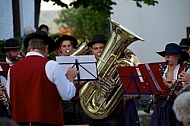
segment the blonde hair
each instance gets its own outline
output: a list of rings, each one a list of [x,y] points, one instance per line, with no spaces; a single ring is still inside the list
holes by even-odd
[[[28,48],[28,52],[30,49],[39,49],[40,51],[44,51],[45,48],[47,44],[45,44],[44,40],[35,38],[33,40],[32,38],[29,42]]]

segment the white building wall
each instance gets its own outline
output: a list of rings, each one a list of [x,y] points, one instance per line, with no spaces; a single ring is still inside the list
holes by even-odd
[[[34,5],[34,3],[35,5],[34,0],[20,0],[20,9],[21,25],[21,36],[23,36],[24,32],[23,34],[23,29],[28,26],[33,27],[34,29],[35,23],[34,25],[35,21],[35,12],[34,7],[35,9]]]
[[[1,0],[0,9],[0,18],[1,16],[0,21],[0,40],[4,40],[9,38],[12,37],[13,37],[13,25],[12,10],[12,0]]]
[[[178,44],[182,38],[186,37],[186,27],[190,27],[190,13],[189,15],[190,10],[189,6],[190,4],[190,0],[171,0],[173,1],[165,0],[158,0],[159,3],[154,6],[143,5],[141,9],[137,7],[135,2],[131,0],[132,1],[120,0],[116,0],[114,1],[118,4],[114,6],[113,5],[113,10],[114,14],[112,16],[111,14],[111,19],[115,20],[141,37],[145,40],[144,42],[138,41],[135,42],[131,44],[128,48],[132,50],[138,57],[139,59],[142,63],[147,62],[164,61],[162,60],[164,59],[155,52],[164,50],[166,44],[170,42],[174,42]]]
[[[0,9],[0,27],[0,40],[6,40],[6,39],[14,37],[13,30],[13,23],[12,6],[12,0],[1,0]],[[21,35],[23,35],[23,29],[27,26],[35,27],[34,26],[34,0],[20,0],[20,10],[17,11],[20,11],[20,15],[21,29]]]

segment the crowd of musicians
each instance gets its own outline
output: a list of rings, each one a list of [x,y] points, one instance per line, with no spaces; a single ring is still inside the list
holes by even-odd
[[[14,38],[7,39],[4,46],[4,51],[6,58],[0,62],[0,119],[4,117],[9,118],[14,124],[10,125],[31,126],[51,126],[72,125],[84,125],[95,126],[99,125],[104,126],[140,126],[136,103],[135,100],[141,97],[138,95],[123,95],[123,98],[115,108],[111,114],[102,119],[94,119],[87,115],[82,109],[80,103],[79,91],[86,82],[84,81],[76,81],[74,80],[79,71],[75,68],[69,68],[65,75],[62,69],[56,61],[48,58],[50,53],[54,53],[58,56],[70,56],[79,46],[77,40],[74,36],[68,35],[57,36],[57,38],[53,39],[48,35],[48,25],[41,25],[37,31],[33,31],[24,35],[22,45]],[[190,68],[188,71],[190,39],[188,38],[183,38],[179,44],[173,43],[167,43],[163,51],[155,52],[163,58],[164,65],[162,71],[163,82],[168,93],[165,95],[160,94],[154,95],[154,108],[149,125],[152,126],[190,126],[190,91],[188,93],[190,81]],[[86,44],[91,51],[86,54],[95,55],[97,62],[106,45],[107,40],[103,34],[96,34],[91,41]],[[93,84],[96,84],[94,80]]]

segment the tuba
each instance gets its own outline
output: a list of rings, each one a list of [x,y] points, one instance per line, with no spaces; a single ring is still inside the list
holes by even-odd
[[[124,27],[116,22],[112,20],[111,19],[112,31],[110,37],[106,45],[104,50],[101,55],[97,63],[97,69],[99,78],[96,82],[96,84],[93,84],[90,82],[85,83],[81,89],[79,93],[80,101],[81,106],[84,112],[89,116],[94,119],[102,119],[110,115],[111,113],[115,108],[123,97],[124,91],[122,84],[121,84],[119,76],[117,72],[117,67],[123,65],[123,66],[130,65],[135,65],[138,60],[136,56],[133,52],[126,48],[129,45],[133,42],[139,40],[143,40],[143,39]],[[125,55],[125,58],[120,58],[120,56],[123,51]]]

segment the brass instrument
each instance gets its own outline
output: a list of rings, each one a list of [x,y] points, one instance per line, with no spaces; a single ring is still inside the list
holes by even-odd
[[[83,55],[89,52],[90,50],[88,46],[87,47],[87,43],[90,41],[85,37],[84,36],[84,41],[82,42],[81,43],[79,47],[77,49],[72,55],[71,53],[71,56],[82,55]]]
[[[127,47],[133,42],[139,40],[143,40],[143,39],[121,25],[116,22],[112,20],[111,19],[112,31],[110,37],[106,45],[104,50],[101,55],[97,63],[97,67],[98,73],[100,79],[96,81],[96,84],[92,84],[91,82],[87,82],[81,89],[79,95],[80,99],[80,103],[84,112],[89,116],[92,118],[97,119],[102,119],[110,115],[122,98],[124,93],[124,90],[116,70],[117,66],[124,65],[132,65],[136,64],[137,59],[132,51],[128,50]],[[123,52],[128,55],[126,58],[120,58],[119,60],[120,54]]]

